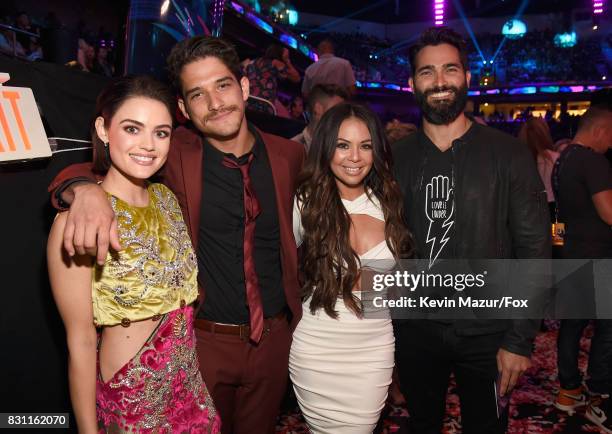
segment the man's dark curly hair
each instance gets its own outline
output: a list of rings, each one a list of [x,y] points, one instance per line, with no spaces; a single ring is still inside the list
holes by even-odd
[[[178,94],[182,95],[182,86],[180,74],[184,66],[195,61],[209,57],[215,57],[225,64],[235,77],[238,82],[243,76],[239,57],[233,45],[225,40],[220,38],[203,35],[199,35],[182,41],[176,44],[171,51],[167,59],[167,66],[170,78],[174,87]]]
[[[460,34],[447,27],[431,27],[422,33],[418,41],[409,48],[409,59],[411,67],[411,70],[413,77],[416,71],[416,58],[419,52],[427,46],[436,46],[442,44],[448,44],[454,47],[458,50],[462,66],[465,71],[468,71],[467,48],[466,43]]]

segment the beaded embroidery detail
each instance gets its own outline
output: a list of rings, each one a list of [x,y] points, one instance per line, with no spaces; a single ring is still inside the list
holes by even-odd
[[[208,426],[206,432],[217,432],[220,421],[211,397],[201,377],[195,346],[195,338],[192,324],[193,309],[188,306],[165,315],[156,330],[135,357],[131,360],[105,384],[99,377],[97,389],[98,416],[103,426],[118,428],[127,431],[143,433],[163,433],[190,432],[194,429],[198,432],[203,432],[202,425]]]
[[[114,323],[119,323],[128,316],[130,320],[145,319],[141,317],[134,317],[143,301],[153,293],[155,301],[148,300],[150,309],[158,303],[160,312],[153,313],[163,313],[179,306],[181,299],[189,303],[197,297],[197,286],[195,274],[197,273],[197,259],[177,201],[171,191],[159,184],[153,184],[150,189],[150,203],[145,215],[152,221],[139,221],[145,218],[135,216],[135,211],[114,196],[110,196],[110,203],[117,216],[120,239],[123,250],[109,255],[103,267],[96,266],[94,277],[94,297],[107,305],[113,303],[117,305],[112,308],[103,310],[113,316],[122,315],[114,318]],[[164,238],[158,240],[159,226],[163,226]],[[96,314],[103,314],[95,309],[96,323],[100,322]],[[110,325],[107,317],[101,324]]]

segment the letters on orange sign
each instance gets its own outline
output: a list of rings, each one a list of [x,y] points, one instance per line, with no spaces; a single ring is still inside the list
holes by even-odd
[[[9,99],[14,116],[19,129],[20,134],[26,150],[31,150],[31,145],[27,132],[24,126],[23,120],[18,106],[17,101],[20,97],[18,92],[14,91],[3,91],[2,93],[3,97]],[[14,147],[14,142],[11,150],[15,150]],[[10,140],[9,145],[10,147]]]
[[[0,125],[5,133],[9,148],[11,151],[15,151],[16,149],[14,141],[11,133],[9,127],[4,111],[1,104],[0,105]],[[4,148],[2,147],[0,142],[0,147],[2,152],[4,152]]]

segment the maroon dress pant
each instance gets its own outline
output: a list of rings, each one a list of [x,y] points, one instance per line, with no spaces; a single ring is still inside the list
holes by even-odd
[[[289,323],[286,318],[276,318],[265,321],[269,328],[264,334],[260,342],[256,345],[243,337],[207,331],[196,328],[197,350],[202,376],[221,418],[223,434],[273,434],[282,401],[286,391],[288,376],[288,361],[292,335]]]

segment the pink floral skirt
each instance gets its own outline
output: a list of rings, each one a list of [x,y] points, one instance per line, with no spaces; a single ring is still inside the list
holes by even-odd
[[[199,365],[195,348],[195,336],[193,326],[193,307],[187,306],[164,315],[157,327],[137,354],[108,381],[103,382],[98,365],[97,396],[97,415],[101,433],[219,433],[221,421],[199,371]]]

